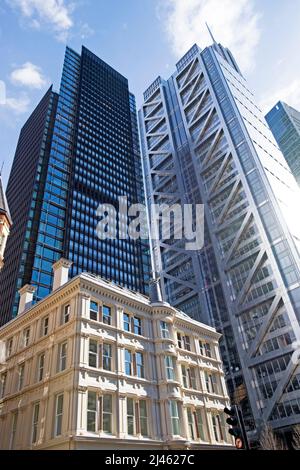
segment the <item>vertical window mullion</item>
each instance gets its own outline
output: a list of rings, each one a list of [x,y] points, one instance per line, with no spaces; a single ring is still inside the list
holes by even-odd
[[[140,434],[141,433],[140,424],[140,418],[139,401],[135,402],[135,418],[136,434]]]
[[[197,416],[195,411],[193,411],[193,417],[196,433],[197,439],[201,438],[200,437],[199,429],[198,425]]]
[[[103,368],[103,343],[99,343],[98,348],[98,366],[99,368]]]
[[[98,430],[102,432],[103,430],[103,398],[104,397],[100,396],[98,398],[98,420],[97,427],[98,425]]]
[[[191,373],[190,368],[187,369],[188,376],[189,388],[192,388]]]
[[[133,334],[134,330],[134,320],[133,316],[130,316],[130,332],[132,332]]]

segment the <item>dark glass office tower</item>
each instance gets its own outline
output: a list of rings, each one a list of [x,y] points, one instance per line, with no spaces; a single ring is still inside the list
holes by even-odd
[[[147,204],[205,204],[205,242],[202,249],[191,251],[185,250],[185,241],[171,237],[154,241],[154,267],[159,274],[163,298],[196,319],[214,325],[222,334],[221,351],[228,388],[233,402],[241,404],[249,432],[267,421],[275,428],[286,429],[300,421],[300,366],[293,361],[294,341],[300,341],[300,276],[299,267],[300,227],[297,208],[300,202],[299,188],[264,119],[246,82],[229,50],[214,41],[213,45],[202,50],[195,44],[178,62],[175,71],[169,79],[157,78],[144,93],[144,101],[140,114]]]
[[[1,323],[6,322],[18,312],[18,289],[27,283],[37,286],[35,301],[44,297],[51,291],[52,277],[52,264],[62,256],[73,261],[71,272],[72,277],[82,271],[88,271],[106,278],[135,291],[148,293],[148,247],[139,240],[99,240],[96,229],[99,218],[96,213],[99,203],[109,203],[118,209],[118,196],[128,196],[128,205],[143,201],[143,193],[134,95],[128,92],[128,80],[83,46],[81,55],[67,47],[66,51],[59,95],[49,90],[22,129],[7,189],[7,197],[15,223],[4,255],[8,261],[0,277],[0,301]]]
[[[21,131],[7,187],[6,194],[9,203],[11,215],[14,222],[11,228],[11,232],[5,250],[5,265],[0,274],[0,320],[2,324],[10,320],[12,316],[13,306],[15,314],[17,310],[17,302],[16,291],[25,284],[31,282],[31,278],[38,238],[40,221],[42,214],[42,202],[45,189],[53,130],[58,99],[58,95],[50,88],[40,102],[23,127]]]
[[[277,142],[291,170],[299,185],[300,185],[300,112],[283,102],[278,102],[269,112],[266,116],[266,119]]]

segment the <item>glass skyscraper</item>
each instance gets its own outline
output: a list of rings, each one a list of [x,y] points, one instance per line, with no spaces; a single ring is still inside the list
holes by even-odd
[[[127,79],[83,46],[81,55],[67,47],[64,62],[59,95],[50,89],[22,128],[7,188],[7,198],[14,222],[5,252],[7,261],[0,277],[0,305],[1,323],[4,323],[17,314],[18,304],[18,290],[27,283],[37,286],[35,301],[43,298],[50,292],[52,283],[52,264],[62,256],[73,262],[71,270],[71,277],[83,271],[94,273],[135,291],[148,293],[148,247],[143,241],[126,239],[99,240],[96,229],[99,218],[96,213],[99,204],[108,203],[118,208],[118,196],[127,196],[128,205],[143,201],[144,197],[134,96],[129,92]]]
[[[266,120],[268,123],[280,149],[282,152],[291,170],[299,185],[300,185],[300,112],[285,103],[280,101],[270,110],[266,116]]]
[[[148,208],[153,204],[205,204],[205,242],[202,250],[186,251],[184,241],[173,237],[153,242],[154,268],[159,275],[163,298],[198,320],[212,324],[223,334],[221,348],[228,388],[233,402],[241,404],[249,433],[264,422],[271,422],[275,429],[284,429],[300,421],[300,366],[292,362],[293,342],[300,339],[300,262],[299,258],[300,224],[297,216],[300,197],[298,187],[231,52],[216,42],[202,50],[195,44],[176,65],[176,71],[168,80],[158,77],[144,93],[144,102],[139,113],[143,155],[143,165]]]

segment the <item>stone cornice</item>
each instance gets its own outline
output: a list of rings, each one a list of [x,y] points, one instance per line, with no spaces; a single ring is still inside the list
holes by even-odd
[[[79,293],[80,281],[79,277],[75,277],[65,285],[53,292],[47,297],[31,307],[31,308],[22,313],[0,328],[0,339],[2,335],[8,335],[15,333],[16,329],[20,328],[29,321],[31,321],[38,317],[42,314],[50,311],[54,308],[63,300],[70,296],[75,294],[76,292]]]
[[[119,287],[113,284],[84,273],[77,276],[53,292],[48,296],[0,328],[0,338],[4,335],[8,336],[16,331],[16,329],[21,328],[27,323],[42,315],[46,312],[50,312],[71,295],[73,296],[77,293],[86,296],[90,296],[94,294],[105,297],[120,308],[122,305],[149,315],[171,317],[173,325],[177,328],[182,328],[197,336],[211,339],[217,342],[221,336],[211,327],[198,322],[179,312],[173,307],[165,303],[151,305],[149,299],[140,295]]]

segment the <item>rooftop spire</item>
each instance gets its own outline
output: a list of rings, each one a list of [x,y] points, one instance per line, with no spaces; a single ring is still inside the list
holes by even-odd
[[[205,22],[207,28],[210,36],[214,44],[218,44],[217,43],[208,24],[209,23]]]
[[[0,214],[5,214],[10,223],[11,223],[11,218],[9,209],[6,198],[2,182],[2,178],[1,176],[3,165],[2,166],[0,174]]]

